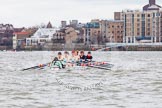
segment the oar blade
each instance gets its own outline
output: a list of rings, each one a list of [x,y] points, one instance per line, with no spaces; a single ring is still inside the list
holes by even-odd
[[[23,71],[30,70],[31,69],[35,69],[42,68],[48,65],[50,63],[45,63],[47,64],[43,64],[32,67],[24,69],[21,70]]]
[[[31,69],[35,69],[39,67],[40,66],[33,66],[35,67],[25,68],[27,69],[22,69],[22,71],[30,70]]]

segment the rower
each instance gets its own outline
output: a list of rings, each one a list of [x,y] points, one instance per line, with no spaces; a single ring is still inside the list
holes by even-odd
[[[80,54],[80,62],[84,62],[86,60],[86,56],[84,55],[84,51],[81,51]]]
[[[73,66],[76,65],[77,62],[79,62],[80,58],[78,55],[78,52],[73,50],[72,52],[72,56],[70,60],[71,60],[72,63],[71,63]]]
[[[64,60],[63,58],[64,62],[70,62],[70,59],[69,52],[65,51],[64,54]]]
[[[70,59],[70,57],[69,52],[65,51],[64,54],[64,59],[63,60],[66,66],[67,67],[71,66]]]
[[[75,51],[75,55],[76,61],[79,61],[80,60],[79,51],[77,51],[79,50]]]
[[[87,56],[86,57],[86,61],[91,62],[93,58],[91,54],[91,52],[88,52]]]
[[[77,49],[75,52],[78,57],[79,55],[79,51]]]
[[[78,56],[78,52],[73,50],[72,53],[72,57],[71,58],[72,62],[76,62],[79,61],[80,57]]]
[[[61,61],[59,61],[58,57],[55,57],[51,64],[50,63],[50,67],[53,67],[58,66],[60,70],[61,69],[63,68],[62,62],[61,64]]]
[[[63,57],[61,52],[58,52],[58,56],[57,56],[59,61],[63,61],[64,57]]]
[[[58,66],[60,69],[65,68],[65,62],[63,61],[64,59],[64,57],[63,57],[61,52],[58,52],[58,56],[56,57],[55,58],[52,63],[53,66]]]

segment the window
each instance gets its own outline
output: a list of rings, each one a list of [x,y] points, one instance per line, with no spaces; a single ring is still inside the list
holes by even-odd
[[[137,28],[137,31],[140,31],[140,28]]]
[[[150,23],[148,23],[148,26],[150,26]]]
[[[148,22],[150,22],[150,19],[148,19]]]
[[[137,17],[140,17],[139,13],[138,15],[137,13]]]
[[[145,14],[142,14],[142,17],[145,17]]]
[[[150,32],[148,32],[148,35],[150,35]]]
[[[148,17],[150,17],[150,14],[148,14]]]
[[[139,27],[140,25],[138,22],[137,26]]]
[[[137,33],[138,37],[140,34],[141,33]]]
[[[146,29],[149,31],[150,31],[150,28]]]

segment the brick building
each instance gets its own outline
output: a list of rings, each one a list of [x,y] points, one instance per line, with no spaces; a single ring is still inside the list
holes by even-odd
[[[101,42],[101,38],[100,35],[101,37],[100,32],[100,20],[96,19],[94,20],[93,20],[85,25],[84,29],[83,27],[84,33],[84,42],[86,45],[95,44],[99,44]]]
[[[101,24],[100,27],[101,32],[102,42],[119,43],[123,43],[123,38],[124,26],[124,22],[119,20],[102,20],[100,24]]]
[[[25,49],[26,43],[26,38],[29,38],[31,34],[30,32],[14,32],[13,35],[13,49]]]

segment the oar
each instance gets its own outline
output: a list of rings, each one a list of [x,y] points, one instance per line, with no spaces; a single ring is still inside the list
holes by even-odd
[[[29,67],[31,68],[22,69],[22,71],[26,71],[27,70],[40,68],[41,68],[46,66],[51,62],[45,64],[41,64],[41,66],[37,65],[38,66]]]
[[[104,67],[101,65],[95,65],[97,66],[93,65],[88,65],[88,64],[87,62],[85,66],[93,68],[95,68],[107,70],[111,70],[110,67]],[[105,64],[108,66],[110,64]]]
[[[100,69],[106,70],[110,70],[112,69],[104,67],[98,66],[86,66],[88,67]]]

